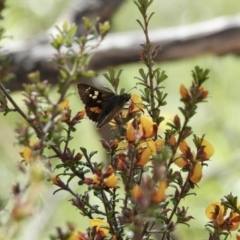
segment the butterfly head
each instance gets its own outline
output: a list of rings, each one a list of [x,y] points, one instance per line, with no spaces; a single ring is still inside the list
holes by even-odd
[[[120,95],[122,103],[127,103],[131,98],[131,94],[125,93],[121,95]]]

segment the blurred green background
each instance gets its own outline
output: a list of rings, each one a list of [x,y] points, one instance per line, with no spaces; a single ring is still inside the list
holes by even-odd
[[[196,134],[200,136],[206,133],[206,139],[212,143],[215,149],[215,154],[204,174],[203,178],[196,190],[197,196],[188,197],[183,204],[189,207],[189,214],[195,218],[190,223],[191,227],[179,226],[176,233],[179,239],[206,239],[208,235],[204,228],[207,220],[204,214],[206,206],[212,202],[217,201],[223,196],[231,192],[235,195],[239,195],[240,185],[239,175],[240,165],[240,154],[239,150],[240,142],[240,127],[239,123],[240,117],[239,101],[240,81],[240,58],[236,55],[231,54],[224,56],[207,55],[181,60],[156,64],[167,72],[168,78],[164,83],[168,95],[167,99],[168,105],[161,109],[166,119],[171,119],[175,114],[179,114],[178,108],[181,104],[179,102],[179,87],[181,83],[189,86],[191,82],[191,70],[197,65],[211,70],[210,79],[204,86],[210,91],[208,102],[200,106],[196,115],[191,123]],[[13,37],[6,41],[29,39],[41,33],[53,25],[58,17],[68,5],[70,1],[62,0],[7,0],[8,8],[5,12],[4,26],[6,30],[6,35]],[[238,0],[204,0],[200,1],[184,0],[155,0],[151,8],[155,13],[150,25],[152,29],[162,27],[178,26],[211,19],[219,16],[234,15],[240,13],[240,5]],[[21,159],[18,153],[21,149],[15,144],[14,131],[14,125],[19,119],[19,115],[11,113],[6,117],[0,116],[1,125],[0,132],[0,145],[1,165],[0,170],[1,178],[5,181],[0,181],[0,189],[2,198],[9,196],[12,184],[19,180],[25,180],[19,175],[18,177],[17,164]],[[85,228],[85,223],[80,217],[77,210],[71,206],[70,202],[65,203],[72,197],[61,192],[52,197],[52,183],[47,183],[41,193],[43,205],[45,201],[52,201],[51,209],[45,209],[46,216],[44,222],[34,227],[41,228],[42,236],[37,238],[45,240],[49,234],[54,232],[53,227],[60,226],[67,221],[75,222],[80,230]],[[104,158],[104,156],[94,124],[85,119],[78,127],[73,145],[75,147],[84,146],[90,151],[98,149],[99,153],[94,159],[100,161]],[[141,16],[131,0],[127,0],[115,15],[112,22],[112,32],[141,30],[135,20]],[[121,85],[128,89],[135,86],[134,76],[138,76],[139,64],[120,65],[117,69],[123,69]],[[70,104],[75,113],[83,107],[76,93],[70,97]],[[18,239],[34,239],[28,237],[29,230],[33,227],[30,218]],[[13,97],[24,107],[22,93],[14,93]],[[71,89],[76,92],[75,88]]]

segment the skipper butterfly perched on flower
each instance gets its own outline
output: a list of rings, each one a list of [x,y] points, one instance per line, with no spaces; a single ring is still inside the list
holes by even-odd
[[[87,116],[93,121],[97,123],[97,127],[99,128],[113,119],[123,108],[126,103],[130,100],[131,96],[131,94],[124,93],[120,95],[115,94],[107,91],[97,89],[93,87],[86,84],[78,84],[77,86],[80,97],[82,101],[85,105],[85,108]]]

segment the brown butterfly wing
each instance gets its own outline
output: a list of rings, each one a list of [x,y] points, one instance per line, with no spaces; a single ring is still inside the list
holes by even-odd
[[[128,102],[130,100],[131,96],[130,94],[124,94],[120,95],[114,95],[108,103],[107,102],[104,109],[103,107],[103,109],[97,120],[97,127],[101,128],[100,127],[113,119],[123,108],[127,101]]]
[[[95,88],[86,84],[79,84],[77,85],[79,94],[82,101],[85,105],[86,113],[89,118],[90,119],[95,122],[97,122],[99,117],[104,109],[105,109],[106,105],[109,101],[115,94]]]

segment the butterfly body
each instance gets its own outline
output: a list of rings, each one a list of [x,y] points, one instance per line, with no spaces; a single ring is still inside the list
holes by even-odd
[[[113,119],[122,109],[126,103],[130,100],[131,96],[131,95],[126,93],[119,95],[109,92],[102,90],[100,90],[86,84],[79,84],[77,85],[79,94],[82,101],[85,105],[85,108],[87,116],[93,121],[97,123],[97,127],[100,127]]]

